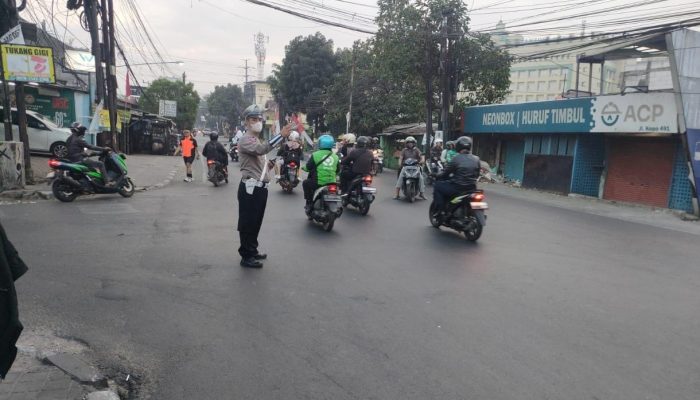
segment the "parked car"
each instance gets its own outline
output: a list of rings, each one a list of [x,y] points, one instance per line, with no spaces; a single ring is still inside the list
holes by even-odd
[[[65,158],[67,155],[67,148],[66,141],[71,134],[70,129],[59,127],[48,118],[34,111],[27,110],[26,114],[27,120],[27,130],[30,152],[35,153],[50,154],[57,158]],[[20,141],[17,110],[14,107],[11,111],[13,138],[14,141]],[[5,129],[2,121],[4,118],[4,110],[0,106],[0,138],[4,138]]]

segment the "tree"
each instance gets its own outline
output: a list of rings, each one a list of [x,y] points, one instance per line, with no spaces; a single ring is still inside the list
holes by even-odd
[[[269,81],[277,101],[289,111],[298,111],[307,114],[307,122],[315,127],[316,131],[324,128],[326,109],[323,96],[324,90],[331,82],[336,72],[336,57],[333,51],[333,42],[319,33],[305,37],[300,36],[293,39],[285,48],[285,56],[281,65],[274,65],[273,75]]]
[[[228,84],[225,86],[216,86],[213,92],[209,94],[206,100],[209,108],[209,113],[212,115],[225,118],[232,126],[237,126],[242,118],[242,114],[246,107],[246,103],[244,98],[242,89],[236,85]]]
[[[139,102],[140,107],[147,112],[157,114],[159,111],[159,100],[170,100],[177,101],[177,116],[173,119],[179,129],[192,129],[194,124],[200,99],[199,95],[194,89],[193,83],[185,83],[179,80],[173,81],[165,78],[161,78],[152,82],[150,86],[144,90]]]

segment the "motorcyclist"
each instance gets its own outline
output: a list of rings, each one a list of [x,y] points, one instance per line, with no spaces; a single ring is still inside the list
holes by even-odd
[[[340,184],[342,193],[345,194],[349,191],[349,185],[355,177],[362,176],[370,174],[372,164],[374,157],[373,152],[368,147],[370,140],[368,137],[362,136],[356,140],[356,147],[349,153],[347,157],[344,157],[341,163],[343,167],[340,177]]]
[[[280,180],[280,171],[281,165],[286,165],[292,161],[294,161],[297,165],[301,165],[301,161],[303,158],[303,149],[300,140],[300,135],[297,131],[292,131],[288,139],[280,148],[277,153],[278,160],[275,164],[275,171],[276,179]]]
[[[343,139],[345,143],[342,147],[341,146],[340,153],[342,158],[346,157],[349,153],[354,147],[356,142],[356,135],[351,133],[344,135]]]
[[[445,157],[441,157],[443,164],[445,164],[449,163],[454,156],[458,154],[458,153],[455,149],[455,147],[456,141],[448,141],[447,144],[446,149],[443,153]]]
[[[477,184],[480,174],[480,162],[479,158],[471,153],[472,143],[472,139],[466,136],[462,136],[455,141],[455,150],[457,153],[445,167],[442,173],[434,177],[437,181],[434,186],[434,192],[433,197],[436,208],[442,214],[447,200],[463,193],[474,192],[477,188]]]
[[[437,165],[438,162],[441,162],[443,150],[443,139],[435,139],[433,147],[431,148],[430,167],[431,168],[430,172],[435,172],[433,165]]]
[[[108,175],[104,163],[100,161],[90,159],[85,151],[85,148],[96,151],[102,152],[111,151],[110,147],[104,147],[94,146],[87,143],[84,138],[87,128],[79,123],[75,121],[70,128],[72,134],[66,141],[68,149],[68,160],[74,163],[80,163],[94,169],[98,169],[102,175],[105,186],[113,187],[115,184]]]
[[[400,199],[400,193],[404,178],[403,164],[406,160],[411,159],[418,160],[422,165],[425,161],[420,151],[416,146],[416,139],[410,135],[405,141],[405,148],[401,151],[399,159],[400,173],[396,185],[396,193],[394,199]],[[425,184],[422,172],[419,176],[419,196],[421,199],[425,199],[424,192]]]
[[[212,132],[210,135],[210,141],[206,143],[203,149],[202,154],[208,161],[211,160],[218,161],[221,165],[225,175],[228,176],[227,165],[228,167],[228,155],[224,146],[218,140],[218,133]]]
[[[332,150],[335,144],[333,137],[329,135],[322,135],[318,142],[319,150],[313,152],[307,163],[303,168],[308,174],[307,179],[303,181],[302,185],[306,202],[305,210],[308,212],[313,206],[313,195],[317,188],[326,185],[337,182],[337,175],[340,169],[340,165],[339,158]]]
[[[380,147],[380,141],[378,137],[373,137],[371,140],[371,148],[374,149],[379,149]]]

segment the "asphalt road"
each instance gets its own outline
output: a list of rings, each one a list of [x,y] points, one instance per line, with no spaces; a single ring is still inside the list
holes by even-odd
[[[51,202],[0,206],[0,219],[31,269],[19,282],[21,313],[28,330],[40,323],[87,342],[108,363],[115,362],[143,373],[143,398],[149,392],[157,399],[569,399],[699,399],[700,391],[700,236],[537,204],[500,195],[490,195],[489,223],[480,242],[472,245],[452,231],[430,228],[427,217],[428,201],[411,204],[391,200],[395,173],[387,171],[376,180],[379,196],[366,218],[348,209],[329,234],[305,220],[301,190],[287,196],[273,185],[261,238],[262,248],[270,257],[261,271],[238,267],[235,185],[216,188],[199,180],[188,185],[180,180],[161,190],[136,194],[132,199],[109,196],[81,199],[72,204]]]

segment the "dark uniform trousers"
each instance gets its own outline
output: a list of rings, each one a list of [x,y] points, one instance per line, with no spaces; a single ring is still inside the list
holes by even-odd
[[[443,180],[435,182],[434,187],[433,197],[436,208],[437,211],[442,211],[450,200],[455,197],[464,193],[476,191],[476,185],[464,186],[459,186],[447,181]]]
[[[237,198],[239,203],[239,208],[238,229],[240,237],[240,246],[238,251],[243,260],[252,257],[258,254],[258,235],[263,221],[268,195],[268,188],[255,187],[252,195],[249,195],[246,191],[245,185],[242,181],[239,186]]]

